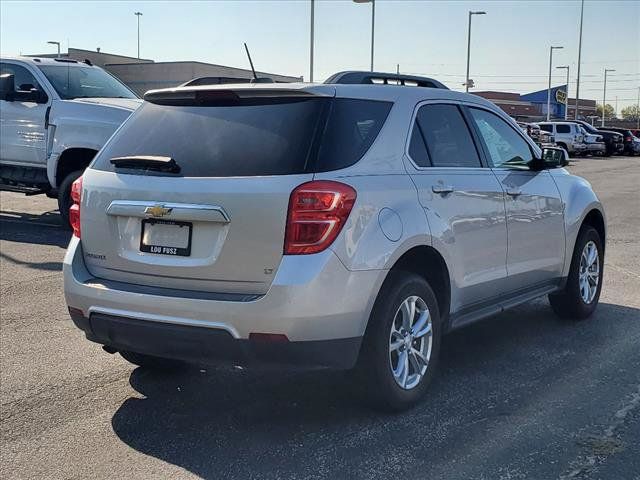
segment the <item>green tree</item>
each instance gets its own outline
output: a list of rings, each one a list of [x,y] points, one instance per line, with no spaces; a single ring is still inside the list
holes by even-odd
[[[614,118],[615,116],[614,108],[609,104],[605,104],[605,118],[607,119]],[[596,107],[596,111],[598,116],[602,117],[602,105],[597,103]]]
[[[627,107],[626,107],[621,110],[621,115],[624,120],[637,120],[640,115],[640,108],[636,105],[632,105]]]

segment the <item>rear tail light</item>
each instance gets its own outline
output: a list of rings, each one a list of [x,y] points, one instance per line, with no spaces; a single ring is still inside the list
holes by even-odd
[[[350,186],[339,182],[322,180],[309,182],[301,185],[294,189],[290,197],[285,238],[284,253],[292,255],[317,253],[326,249],[337,237],[347,220],[356,199],[356,191]]]
[[[625,141],[630,142],[632,141],[632,137],[628,136],[626,138],[625,136]]]
[[[73,235],[79,238],[81,237],[80,222],[80,211],[82,192],[82,175],[72,183],[70,195],[72,202],[69,212],[69,222],[73,230]]]

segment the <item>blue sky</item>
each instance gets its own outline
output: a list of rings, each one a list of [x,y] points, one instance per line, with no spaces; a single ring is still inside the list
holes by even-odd
[[[141,56],[159,61],[194,60],[243,67],[248,67],[242,44],[249,43],[256,68],[275,73],[309,76],[309,0],[164,1],[68,1],[19,1],[1,0],[0,5],[0,50],[5,54],[54,52],[56,47],[45,44],[49,40],[60,40],[65,51],[68,46],[136,56],[136,10],[141,11]],[[523,93],[547,87],[549,44],[562,45],[565,49],[554,52],[554,65],[571,65],[570,95],[575,94],[580,1],[432,1],[376,0],[376,35],[375,66],[377,70],[394,71],[398,62],[402,72],[435,76],[451,88],[460,89],[465,76],[467,10],[486,10],[488,15],[473,18],[471,73],[478,90],[503,90]],[[615,68],[616,72],[609,74],[607,99],[612,105],[617,95],[619,108],[636,102],[640,80],[640,2],[634,1],[585,1],[581,96],[601,101],[603,68]],[[369,69],[371,6],[346,0],[316,0],[315,81],[322,80],[339,69]],[[565,72],[554,69],[553,84],[563,84]]]

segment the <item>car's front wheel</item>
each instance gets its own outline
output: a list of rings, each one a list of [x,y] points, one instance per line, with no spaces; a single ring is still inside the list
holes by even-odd
[[[579,233],[574,250],[569,273],[565,287],[562,291],[549,296],[550,303],[555,313],[562,317],[579,320],[589,317],[595,310],[599,300],[602,284],[604,261],[602,241],[599,234],[593,227],[583,226]]]
[[[371,399],[377,407],[387,410],[400,411],[411,407],[423,397],[436,370],[440,347],[441,331],[440,315],[436,297],[426,280],[418,275],[406,272],[392,272],[380,292],[371,315],[358,365],[358,369],[365,383],[367,398]]]

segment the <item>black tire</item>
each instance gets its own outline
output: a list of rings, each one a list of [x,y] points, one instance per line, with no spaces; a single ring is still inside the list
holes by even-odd
[[[133,364],[150,370],[165,371],[177,371],[185,368],[186,364],[178,360],[163,358],[127,351],[119,351],[119,353],[124,359]]]
[[[74,181],[82,175],[83,171],[81,170],[77,170],[67,175],[60,184],[58,192],[58,206],[63,228],[71,230],[71,226],[69,222],[69,210],[72,204],[71,195],[71,187]]]
[[[557,315],[563,318],[575,320],[583,320],[591,316],[596,309],[601,291],[604,266],[604,256],[603,252],[602,241],[597,231],[592,226],[583,226],[578,235],[571,262],[570,270],[565,287],[561,292],[549,295],[549,300],[552,308]],[[580,273],[580,264],[583,251],[585,247],[589,242],[593,242],[597,248],[599,267],[598,280],[595,295],[589,303],[582,298],[579,279]]]
[[[441,319],[435,294],[424,278],[410,272],[391,272],[379,293],[370,317],[356,371],[363,383],[367,400],[371,401],[374,407],[387,411],[402,411],[414,406],[425,394],[437,368],[441,339]],[[389,352],[392,325],[398,321],[396,315],[403,301],[412,296],[417,296],[423,300],[429,310],[431,318],[431,352],[426,371],[416,385],[410,389],[403,389],[395,379],[392,369],[392,357],[397,354]],[[428,336],[424,335],[424,338],[428,345]],[[396,361],[401,360],[397,356]],[[409,369],[414,368],[413,364]]]

